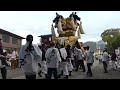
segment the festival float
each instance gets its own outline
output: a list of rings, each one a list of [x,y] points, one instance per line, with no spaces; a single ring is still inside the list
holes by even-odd
[[[52,40],[62,45],[66,45],[64,46],[70,45],[72,46],[73,45],[77,42],[79,41],[77,40],[81,38],[81,34],[85,34],[83,29],[81,19],[77,14],[76,12],[71,12],[73,13],[68,16],[70,17],[64,18],[61,14],[60,16],[57,12],[56,15],[56,16],[53,21],[51,29],[52,36]],[[57,37],[55,31],[56,30],[58,34],[58,35]],[[81,47],[82,45],[82,43],[78,43],[80,44]]]

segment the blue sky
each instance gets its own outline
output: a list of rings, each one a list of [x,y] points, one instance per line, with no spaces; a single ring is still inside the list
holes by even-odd
[[[29,34],[33,34],[34,38],[33,44],[39,43],[39,38],[38,36],[46,34],[50,34],[51,32],[51,27],[52,21],[55,17],[56,15],[55,13],[57,12],[65,17],[65,18],[69,16],[73,11],[0,11],[0,28],[4,29],[13,33],[19,35],[23,37],[25,37]],[[78,40],[84,42],[89,41],[96,41],[101,40],[101,38],[100,36],[103,31],[110,28],[120,28],[120,11],[77,11],[77,15],[82,18],[81,19],[82,23],[85,34],[80,37],[82,38]],[[25,42],[25,40],[23,40],[23,45]]]

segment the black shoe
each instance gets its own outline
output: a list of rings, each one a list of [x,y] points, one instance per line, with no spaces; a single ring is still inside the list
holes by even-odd
[[[71,76],[72,71],[69,71],[69,76]]]
[[[47,74],[45,74],[45,79],[47,79]]]
[[[106,73],[108,73],[108,71],[103,72]]]
[[[68,75],[67,75],[63,78],[68,79]]]
[[[41,74],[37,74],[41,77],[43,76]]]
[[[92,77],[94,75],[89,75],[89,77]]]
[[[42,77],[41,72],[41,71],[37,74],[41,77]]]
[[[70,71],[69,76],[72,76]]]
[[[80,67],[79,69],[81,70],[83,68]]]
[[[61,75],[58,75],[58,78],[61,78]]]
[[[75,70],[73,71],[77,71],[79,70]]]
[[[63,76],[63,69],[61,72],[61,76]]]
[[[93,75],[89,73],[87,75],[88,77],[92,77]]]
[[[84,72],[86,71],[81,71]]]

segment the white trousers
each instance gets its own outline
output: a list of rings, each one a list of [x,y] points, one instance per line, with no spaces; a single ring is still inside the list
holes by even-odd
[[[67,68],[68,66],[68,71],[72,71],[74,69],[72,64],[71,61],[71,59],[68,63]]]
[[[62,69],[63,71],[62,66],[62,62],[59,62],[58,67],[57,71],[58,69],[58,75],[61,74]]]
[[[112,61],[112,68],[115,69],[116,69],[117,65],[116,66],[116,61]]]
[[[118,60],[117,62],[117,66],[119,69],[120,65],[120,60]]]
[[[65,75],[69,75],[68,68],[68,62],[61,62],[63,71],[64,76]]]
[[[46,61],[42,61],[40,62],[41,66],[41,71],[45,74],[47,74],[47,68]]]

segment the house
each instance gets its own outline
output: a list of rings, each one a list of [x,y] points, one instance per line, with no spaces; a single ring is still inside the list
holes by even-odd
[[[2,29],[0,29],[0,39],[2,39],[3,48],[6,50],[13,50],[15,48],[19,51],[20,48],[22,44],[22,39],[26,39],[25,38],[20,36],[7,31]]]

